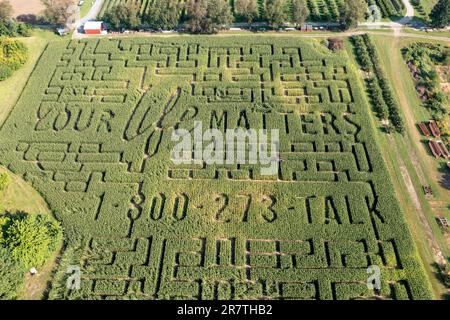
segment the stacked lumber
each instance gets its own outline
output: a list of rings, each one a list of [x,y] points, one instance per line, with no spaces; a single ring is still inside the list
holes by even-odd
[[[429,141],[429,146],[431,150],[431,151],[435,157],[435,158],[439,158],[441,156],[441,152],[440,148],[436,142],[432,140]]]
[[[447,149],[445,145],[442,141],[438,141],[437,143],[441,152],[441,154],[444,158],[448,159],[450,155],[448,150]]]
[[[428,136],[426,137],[430,136],[430,133],[428,129],[426,124],[424,123],[419,123],[418,125],[423,135]]]
[[[435,121],[430,120],[429,125],[432,133],[434,137],[440,137],[441,133]]]

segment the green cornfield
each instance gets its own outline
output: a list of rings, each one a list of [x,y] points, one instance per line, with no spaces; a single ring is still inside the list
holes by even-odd
[[[392,299],[428,299],[433,297],[422,264],[398,203],[370,121],[368,104],[354,66],[344,52],[331,52],[319,41],[287,37],[192,37],[99,39],[51,42],[42,56],[17,104],[0,130],[0,164],[22,177],[40,192],[64,227],[66,246],[49,294],[50,299],[341,299],[382,297]],[[194,121],[201,121],[204,128],[215,128],[222,132],[233,128],[280,130],[280,160],[278,170],[274,175],[262,175],[257,164],[174,164],[170,158],[174,145],[172,134],[175,129],[193,130]],[[82,267],[81,290],[66,290],[67,264]],[[381,270],[381,289],[367,287],[368,269],[375,265]]]

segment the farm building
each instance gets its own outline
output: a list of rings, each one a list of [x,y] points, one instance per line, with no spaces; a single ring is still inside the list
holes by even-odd
[[[84,24],[84,30],[85,34],[98,35],[105,33],[106,31],[104,27],[104,25],[102,21],[89,21]]]

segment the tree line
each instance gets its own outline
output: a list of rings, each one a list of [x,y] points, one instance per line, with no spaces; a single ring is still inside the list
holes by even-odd
[[[263,21],[274,27],[287,23],[299,26],[306,22],[310,14],[306,0],[291,0],[291,6],[286,6],[286,0],[235,0],[233,12],[228,0],[188,0],[181,4],[179,0],[156,0],[152,3],[148,14],[141,14],[141,7],[138,1],[124,1],[110,8],[105,14],[103,19],[116,29],[122,28],[136,29],[142,25],[148,25],[155,29],[173,29],[184,23],[188,31],[195,33],[213,33],[236,21],[243,21],[251,25],[256,21]],[[78,0],[41,0],[44,8],[40,16],[35,19],[39,22],[61,25],[65,25],[74,13],[67,8],[76,7]],[[0,0],[0,35],[17,36],[29,36],[30,28],[27,24],[18,22],[13,16],[13,9],[9,0]],[[359,21],[364,20],[367,10],[367,4],[365,0],[345,0],[342,5],[337,20],[343,30],[355,28]],[[430,14],[430,23],[433,27],[442,28],[450,24],[450,0],[439,0],[434,7]]]
[[[263,21],[275,28],[287,22],[299,26],[305,23],[310,13],[307,5],[306,0],[292,0],[292,5],[289,9],[284,0],[263,0],[262,13],[259,9],[257,0],[235,0],[234,5],[234,13],[227,0],[191,0],[181,3],[177,0],[156,0],[152,4],[148,14],[142,15],[140,5],[134,2],[120,3],[110,8],[105,14],[103,19],[116,29],[123,28],[135,29],[142,25],[148,25],[155,29],[173,29],[183,22],[188,31],[194,33],[214,33],[237,20],[251,24],[257,21]],[[339,22],[343,29],[349,29],[357,26],[357,22],[363,19],[367,9],[367,5],[364,0],[346,0],[341,10]]]
[[[124,2],[110,8],[103,18],[117,29],[121,27],[134,29],[143,24],[148,25],[155,29],[174,29],[181,23],[185,23],[187,30],[194,33],[212,33],[218,31],[224,26],[229,25],[237,20],[247,22],[251,26],[254,21],[263,21],[274,27],[287,23],[299,26],[306,22],[310,14],[306,0],[292,0],[291,8],[286,5],[286,0],[262,0],[262,13],[259,9],[258,0],[235,0],[233,13],[228,0],[187,0],[184,4],[176,0],[156,0],[152,4],[148,14],[140,15],[141,8],[138,2]],[[343,30],[346,30],[357,27],[358,21],[363,21],[367,12],[367,3],[363,0],[345,0],[342,5],[337,21]],[[436,4],[429,16],[431,25],[438,28],[442,28],[450,24],[450,0],[439,0]],[[74,0],[41,0],[45,2],[53,2],[52,7],[57,7],[54,3],[72,1]]]

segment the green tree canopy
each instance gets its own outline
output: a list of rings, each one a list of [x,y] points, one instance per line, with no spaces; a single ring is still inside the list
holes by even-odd
[[[310,13],[305,0],[292,0],[292,17],[291,22],[297,25],[297,26],[305,23]]]
[[[0,36],[0,81],[1,81],[9,77],[12,73],[23,65],[27,61],[28,55],[28,51],[26,46],[22,42],[6,37]],[[4,185],[6,177],[1,176],[0,181],[0,185]]]
[[[7,249],[14,260],[22,265],[27,269],[33,267],[39,267],[44,264],[62,241],[62,229],[59,223],[55,221],[46,215],[39,215],[17,214],[13,215],[4,216],[0,218],[0,224],[1,232],[0,245]]]
[[[258,16],[258,10],[257,1],[255,0],[236,0],[235,3],[235,9],[236,13],[242,16],[247,22],[251,24]]]
[[[343,2],[343,4],[339,18],[339,22],[342,28],[346,30],[357,27],[359,21],[360,21],[364,18],[367,8],[367,3],[363,0],[347,0]]]
[[[68,8],[75,5],[78,2],[75,0],[41,0],[42,4],[44,5],[44,9],[43,14],[45,20],[50,23],[57,24],[66,24],[69,19],[73,14]]]
[[[182,5],[180,4],[178,0],[157,0],[151,5],[150,12],[146,18],[145,16],[146,21],[155,29],[173,29],[178,25],[182,9]]]
[[[190,0],[185,5],[187,16],[187,20],[186,25],[188,30],[194,33],[214,33],[224,25],[230,24],[233,20],[233,18],[229,4],[226,0]]]
[[[431,11],[430,16],[432,26],[438,28],[443,28],[449,25],[450,25],[450,0],[439,0]]]
[[[286,11],[285,2],[282,0],[266,0],[265,3],[265,18],[270,25],[275,26],[279,25],[286,21]]]
[[[141,23],[139,15],[140,11],[140,8],[138,4],[134,2],[129,2],[127,3],[120,3],[110,8],[105,14],[104,19],[107,22],[112,26],[117,29],[123,27],[133,29],[137,28]]]

